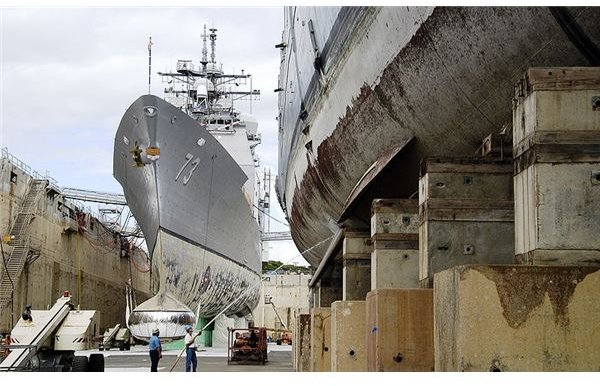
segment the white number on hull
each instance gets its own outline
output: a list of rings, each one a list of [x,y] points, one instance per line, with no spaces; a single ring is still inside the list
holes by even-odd
[[[186,185],[189,181],[192,175],[198,166],[200,162],[200,160],[201,159],[197,158],[192,162],[192,167],[188,174],[183,178],[183,184]]]
[[[186,185],[189,181],[192,175],[198,166],[200,162],[200,158],[197,158],[192,162],[192,160],[195,156],[189,153],[185,155],[186,161],[181,168],[175,178],[175,181],[177,181],[183,171],[191,161],[192,163],[192,168],[191,169],[188,174],[184,176],[183,181],[183,185]]]
[[[199,157],[193,160],[194,156],[193,154],[187,153],[185,157],[186,161],[177,174],[174,181],[177,181],[183,171],[192,160],[192,166],[192,167],[188,174],[183,178],[183,185],[186,185],[189,181],[200,162]],[[205,143],[205,138],[200,138],[197,142],[198,147],[202,147]]]

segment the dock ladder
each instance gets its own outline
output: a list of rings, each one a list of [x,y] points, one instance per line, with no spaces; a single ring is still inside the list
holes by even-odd
[[[31,248],[28,232],[29,226],[35,215],[39,199],[45,191],[48,181],[43,179],[33,179],[30,184],[29,189],[22,203],[20,210],[13,223],[9,235],[12,248],[8,259],[6,262],[6,270],[3,263],[0,265],[2,274],[0,276],[0,310],[3,310],[11,300],[13,292],[13,287],[17,282],[27,261],[28,256]]]

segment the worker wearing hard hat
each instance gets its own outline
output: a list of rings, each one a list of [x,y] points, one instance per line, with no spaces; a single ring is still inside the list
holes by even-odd
[[[157,372],[158,364],[159,361],[162,357],[162,348],[159,337],[159,331],[156,327],[152,332],[152,336],[149,342],[149,350],[151,362],[151,372]]]
[[[195,342],[196,336],[193,336],[193,330],[192,326],[187,325],[184,329],[188,332],[185,337],[186,359],[186,373],[191,371],[196,372],[197,364],[197,359],[196,352],[197,346]]]

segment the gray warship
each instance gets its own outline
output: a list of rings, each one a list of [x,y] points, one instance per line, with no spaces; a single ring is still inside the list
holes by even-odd
[[[160,328],[161,338],[176,339],[185,336],[184,325],[196,323],[197,317],[212,318],[228,307],[224,315],[242,317],[249,315],[259,301],[261,267],[260,236],[256,203],[258,192],[255,188],[257,159],[255,148],[260,142],[257,122],[251,115],[238,112],[234,107],[234,101],[257,98],[260,92],[251,88],[251,74],[225,74],[215,60],[216,29],[212,28],[208,34],[204,26],[202,58],[198,67],[190,60],[179,60],[175,72],[158,73],[165,83],[164,99],[153,95],[142,95],[127,109],[119,125],[115,139],[113,165],[115,178],[122,185],[127,202],[143,232],[151,261],[153,290],[156,295],[133,309],[127,321],[133,335],[140,339],[149,339],[152,329]],[[210,41],[211,53],[208,60],[207,37]],[[250,90],[240,91],[240,86],[250,86]]]

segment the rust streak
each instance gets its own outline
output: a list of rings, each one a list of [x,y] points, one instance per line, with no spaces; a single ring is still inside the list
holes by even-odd
[[[567,328],[569,324],[568,306],[576,287],[589,274],[597,271],[600,267],[555,267],[529,266],[519,267],[509,266],[505,267],[497,266],[490,267],[484,266],[478,266],[474,268],[483,274],[490,280],[495,283],[503,310],[503,315],[510,326],[516,329],[522,326],[528,319],[534,310],[542,304],[546,295],[549,297],[552,306],[556,324],[563,328]]]

